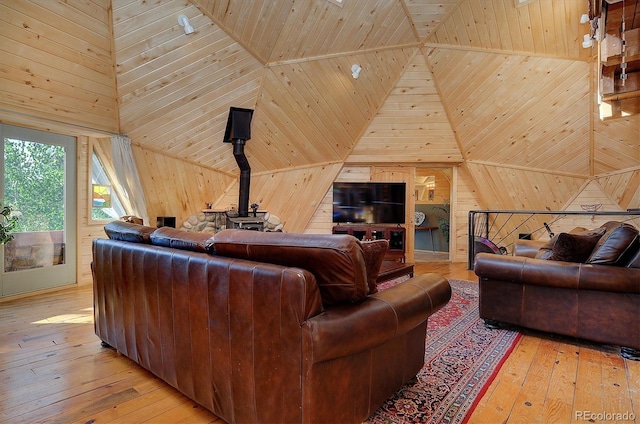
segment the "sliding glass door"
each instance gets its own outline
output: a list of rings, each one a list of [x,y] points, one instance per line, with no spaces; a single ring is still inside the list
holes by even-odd
[[[2,297],[51,288],[76,283],[76,261],[75,170],[75,138],[56,134],[0,124],[2,139],[1,169],[3,176],[0,191],[0,200],[13,208],[12,214],[18,218],[16,229],[12,230],[13,239],[0,249],[3,264],[0,276]]]

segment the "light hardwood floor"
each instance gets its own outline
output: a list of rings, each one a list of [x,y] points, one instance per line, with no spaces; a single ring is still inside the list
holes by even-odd
[[[0,423],[54,422],[59,423],[172,423],[187,422],[198,423],[221,422],[216,417],[113,350],[102,347],[93,332],[92,297],[91,286],[63,290],[0,303]],[[640,362],[621,359],[616,350],[533,333],[525,333],[471,416],[470,423],[550,423],[587,422],[597,414],[640,414]],[[437,272],[448,278],[476,280],[474,273],[466,269],[466,264],[432,263],[416,263],[415,273]]]

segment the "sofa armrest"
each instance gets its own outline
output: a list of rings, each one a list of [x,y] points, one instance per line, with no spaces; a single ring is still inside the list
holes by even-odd
[[[520,256],[534,258],[538,252],[541,247],[545,245],[546,241],[534,240],[525,240],[524,239],[515,241],[514,245],[513,256]]]
[[[341,306],[328,309],[319,315],[311,318],[306,322],[310,336],[307,342],[312,345],[309,349],[313,354],[313,363],[351,355],[376,347],[397,336],[403,334],[420,325],[426,324],[427,318],[440,309],[451,299],[451,288],[447,280],[438,274],[423,274],[385,290],[377,293],[358,304]]]
[[[474,268],[476,275],[482,279],[489,279],[522,284],[574,289],[603,291],[627,293],[640,293],[640,269],[555,261],[515,256],[494,255],[480,252],[476,257]]]

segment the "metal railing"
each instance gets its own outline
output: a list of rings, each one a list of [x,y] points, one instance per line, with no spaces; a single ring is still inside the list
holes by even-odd
[[[478,210],[469,212],[468,247],[468,269],[473,269],[475,254],[482,252],[490,252],[498,254],[510,254],[516,241],[520,239],[546,240],[561,232],[567,232],[576,227],[596,228],[609,221],[629,222],[640,228],[640,209],[631,209],[626,211],[607,212],[603,211],[540,211],[506,210]]]

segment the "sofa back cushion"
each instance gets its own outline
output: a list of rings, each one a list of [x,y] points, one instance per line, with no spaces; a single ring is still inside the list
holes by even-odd
[[[153,232],[156,231],[156,228],[146,226],[128,222],[120,221],[113,221],[105,225],[104,230],[109,239],[120,241],[125,241],[139,243],[150,243],[150,237]]]
[[[324,306],[358,302],[366,298],[368,290],[363,252],[360,242],[351,235],[313,235],[272,232],[261,232],[246,230],[229,230],[218,231],[214,237],[214,254],[219,255],[306,269],[315,275]]]
[[[593,251],[585,263],[592,264],[610,265],[623,266],[627,264],[635,252],[633,251],[638,235],[638,229],[629,224],[611,221],[603,225],[606,230],[605,234],[600,238]]]
[[[362,241],[361,242],[365,264],[369,295],[377,292],[377,278],[379,274],[381,266],[385,256],[389,249],[389,241],[385,239]]]
[[[189,232],[176,229],[169,227],[160,227],[150,235],[151,244],[161,246],[174,248],[184,250],[207,253],[213,251],[213,238],[210,233],[196,232]]]
[[[635,255],[632,255],[632,256],[628,264],[627,263],[627,268],[640,268],[640,242],[639,240],[636,244]]]

